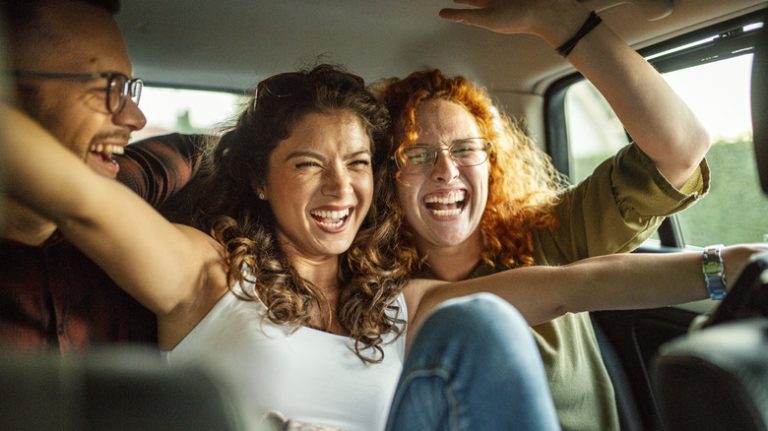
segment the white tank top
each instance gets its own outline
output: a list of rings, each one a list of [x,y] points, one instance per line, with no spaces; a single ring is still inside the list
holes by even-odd
[[[260,417],[275,411],[287,419],[350,430],[384,430],[391,401],[403,366],[405,335],[393,340],[390,334],[384,347],[384,361],[377,364],[364,364],[351,348],[354,342],[351,338],[304,327],[296,329],[283,325],[276,325],[262,317],[267,309],[260,301],[242,301],[229,291],[212,309],[196,327],[173,349],[164,354],[170,364],[202,363],[220,377],[240,398],[249,416]],[[404,299],[401,294],[395,302],[400,308],[399,317],[405,320],[407,316]]]

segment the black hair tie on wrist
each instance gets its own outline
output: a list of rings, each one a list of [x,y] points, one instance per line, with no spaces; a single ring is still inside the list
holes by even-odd
[[[592,10],[591,13],[576,34],[556,49],[557,51],[562,57],[567,57],[575,47],[580,40],[602,22],[602,19]]]

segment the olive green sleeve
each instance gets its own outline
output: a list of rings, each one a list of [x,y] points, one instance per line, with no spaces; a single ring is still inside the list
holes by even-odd
[[[679,190],[671,185],[658,170],[650,159],[633,143],[621,149],[616,155],[600,164],[589,178],[564,193],[555,209],[555,214],[559,222],[559,228],[553,231],[537,231],[534,236],[535,259],[538,264],[562,264],[588,257],[633,250],[654,233],[665,217],[687,208],[706,194],[709,189],[710,173],[705,159],[687,182]]]

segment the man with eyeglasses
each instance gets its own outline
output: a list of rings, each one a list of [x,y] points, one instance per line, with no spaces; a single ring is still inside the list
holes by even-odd
[[[193,142],[175,139],[179,146],[164,145],[160,150],[149,151],[150,147],[162,145],[154,141],[129,149],[127,145],[132,133],[144,127],[146,120],[138,105],[143,83],[132,75],[132,67],[122,35],[113,17],[120,7],[119,0],[3,0],[10,51],[4,78],[15,82],[15,105],[43,125],[49,132],[99,174],[114,179],[118,175],[153,205],[158,206],[186,182],[196,167],[194,158],[199,155]],[[0,348],[82,350],[93,345],[117,342],[138,342],[153,343],[156,339],[155,317],[116,286],[98,266],[83,255],[58,232],[55,225],[19,203],[7,199],[5,207],[6,221],[0,248]],[[175,165],[164,163],[163,157],[173,158]],[[114,155],[127,155],[118,163]],[[154,166],[162,166],[162,172],[153,172]]]

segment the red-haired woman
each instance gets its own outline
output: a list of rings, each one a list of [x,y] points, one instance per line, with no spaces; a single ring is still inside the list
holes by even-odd
[[[459,1],[477,8],[443,10],[440,16],[502,33],[534,33],[559,52],[601,91],[635,141],[599,166],[589,179],[570,189],[543,152],[538,149],[524,131],[495,107],[486,91],[462,77],[448,77],[438,70],[428,70],[383,82],[376,88],[392,115],[389,173],[380,181],[396,186],[396,201],[382,204],[400,208],[406,245],[400,253],[416,277],[453,281],[482,276],[506,269],[535,265],[560,265],[593,256],[632,251],[654,232],[664,218],[691,205],[708,190],[709,173],[704,157],[710,144],[707,132],[656,71],[596,16],[574,0],[514,0],[506,1]],[[603,363],[588,314],[569,314],[532,327],[548,372],[548,377],[563,430],[617,430],[618,419],[611,381]],[[657,292],[659,301],[672,300],[671,293]]]

